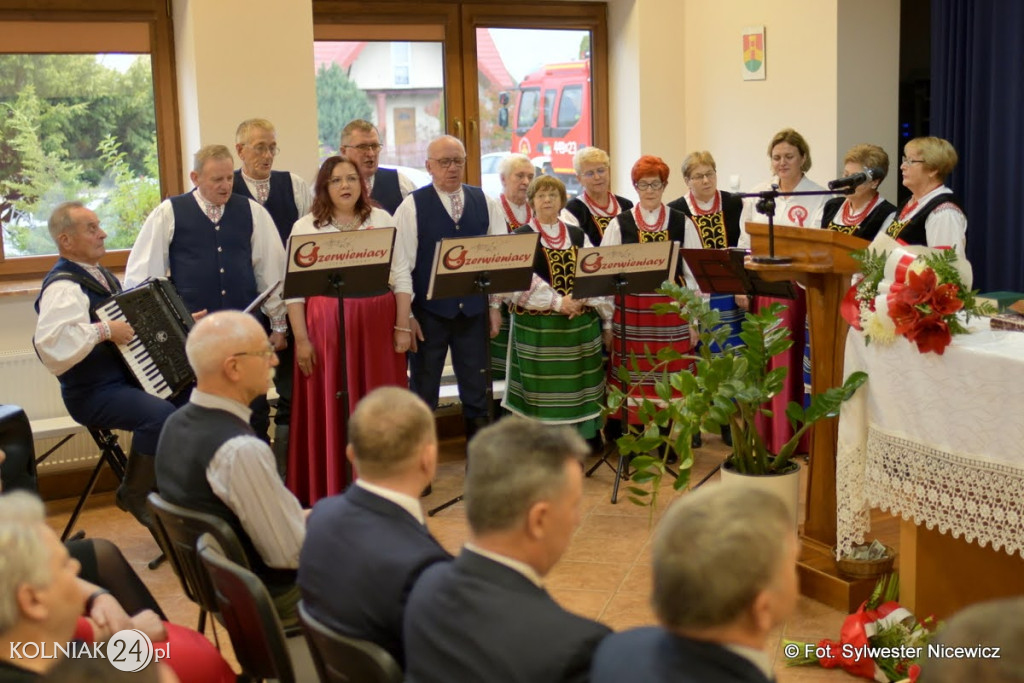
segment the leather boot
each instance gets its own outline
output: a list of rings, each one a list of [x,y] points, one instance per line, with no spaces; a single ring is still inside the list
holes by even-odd
[[[276,425],[275,427],[272,447],[278,472],[283,482],[286,478],[288,461],[289,433],[290,429],[288,425]]]
[[[475,418],[464,418],[464,422],[467,446],[471,440],[479,430],[489,425],[489,421],[487,417],[477,417]]]
[[[139,453],[132,448],[129,455],[124,479],[116,492],[116,504],[121,510],[129,512],[145,527],[152,528],[152,519],[146,504],[147,495],[155,488],[155,457]]]

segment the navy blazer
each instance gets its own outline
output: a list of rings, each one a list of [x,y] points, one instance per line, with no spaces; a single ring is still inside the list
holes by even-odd
[[[315,505],[307,523],[307,530],[299,561],[298,582],[304,603],[311,615],[343,635],[372,641],[383,647],[403,666],[405,660],[402,643],[403,614],[411,588],[423,570],[433,564],[451,560],[451,555],[430,535],[429,531],[402,507],[357,485],[353,485],[343,494],[322,499]]]
[[[694,640],[673,634],[660,627],[643,627],[615,634],[604,640],[595,653],[591,677],[592,683],[618,683],[622,681],[633,683],[770,683],[770,679],[751,661],[718,644]]]
[[[517,571],[464,548],[453,563],[434,566],[425,571],[414,588],[406,611],[405,636],[407,658],[406,683],[449,683],[453,681],[483,681],[509,683],[555,683],[565,681],[587,681],[594,647],[610,632],[607,626],[565,611],[546,592]]]

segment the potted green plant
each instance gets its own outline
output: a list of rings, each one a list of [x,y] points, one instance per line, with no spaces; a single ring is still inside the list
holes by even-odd
[[[654,508],[670,454],[678,455],[678,475],[673,486],[678,491],[688,486],[693,460],[691,438],[699,432],[717,433],[727,426],[732,437],[732,452],[723,466],[741,475],[769,476],[799,470],[793,456],[803,434],[818,420],[838,416],[840,406],[868,379],[865,372],[853,372],[842,385],[813,396],[807,408],[792,401],[785,410],[795,434],[777,453],[770,453],[756,427],[758,414],[770,416],[768,401],[782,390],[787,368],[769,369],[769,361],[792,346],[789,330],[780,324],[778,315],[785,307],[776,303],[759,312],[747,312],[742,323],[741,346],[733,348],[726,344],[731,331],[704,297],[682,286],[667,282],[658,291],[673,301],[655,307],[660,314],[678,315],[689,321],[698,341],[694,355],[684,355],[667,346],[648,358],[651,368],[643,379],[653,382],[659,401],[636,398],[637,384],[623,366],[616,371],[624,389],[610,385],[605,410],[610,415],[628,405],[637,423],[616,441],[621,453],[632,457],[631,464],[635,471],[628,489],[631,501]],[[694,363],[694,370],[666,371],[671,362],[690,358]],[[633,357],[631,367],[638,367]]]

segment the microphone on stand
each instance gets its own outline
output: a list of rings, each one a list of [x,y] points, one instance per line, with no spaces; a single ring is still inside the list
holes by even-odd
[[[828,188],[831,190],[853,188],[875,179],[880,179],[884,173],[879,169],[867,168],[863,171],[828,182]]]

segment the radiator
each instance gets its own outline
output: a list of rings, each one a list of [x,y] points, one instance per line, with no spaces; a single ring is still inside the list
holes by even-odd
[[[63,436],[46,436],[53,432],[68,431],[73,424],[64,406],[58,381],[44,366],[33,351],[29,350],[0,352],[0,404],[18,405],[24,410],[32,424],[35,437],[35,449],[37,457],[58,443]],[[98,449],[88,432],[83,429],[39,465],[39,474],[79,469],[84,469],[94,466],[98,458]],[[130,433],[117,431],[121,445],[127,453],[130,444]]]

